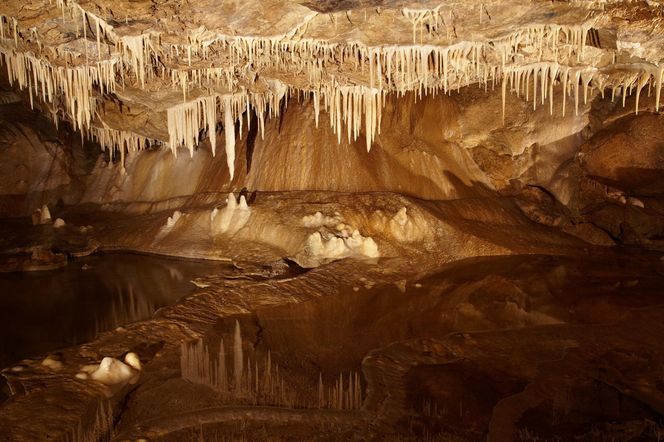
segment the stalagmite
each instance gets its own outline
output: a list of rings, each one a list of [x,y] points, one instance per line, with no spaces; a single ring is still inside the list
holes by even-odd
[[[215,208],[211,214],[211,234],[216,235],[224,234],[232,236],[244,227],[249,222],[252,212],[246,203],[246,199],[241,195],[239,203],[231,192],[227,199],[227,203],[226,207],[219,209]]]
[[[40,214],[40,224],[44,224],[51,223],[52,219],[51,216],[50,211],[47,205],[44,204],[41,209]]]
[[[166,225],[166,228],[170,229],[170,228],[174,227],[179,220],[181,218],[182,214],[180,211],[176,210],[171,217],[168,217]]]
[[[111,357],[107,357],[103,358],[97,369],[90,374],[90,378],[103,384],[109,386],[128,383],[132,384],[136,383],[140,375],[141,367],[137,356],[132,353],[128,353],[123,362]]]

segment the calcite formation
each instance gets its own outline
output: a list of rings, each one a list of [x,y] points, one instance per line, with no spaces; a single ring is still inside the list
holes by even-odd
[[[654,96],[654,111],[659,111],[664,68],[662,61],[664,3],[658,0],[635,3],[611,0],[538,1],[510,0],[357,2],[343,8],[331,2],[283,0],[211,1],[120,2],[107,0],[7,0],[0,5],[0,56],[10,83],[25,91],[32,106],[38,106],[57,123],[65,120],[84,137],[96,140],[112,156],[119,153],[123,165],[125,153],[155,145],[169,148],[175,153],[184,146],[192,156],[199,142],[208,137],[215,156],[218,129],[223,126],[227,164],[232,181],[235,167],[235,141],[256,114],[261,135],[267,118],[279,115],[289,96],[313,105],[316,124],[324,110],[339,141],[344,137],[351,141],[363,136],[368,151],[381,128],[381,114],[387,95],[415,92],[418,96],[450,93],[472,83],[484,88],[501,88],[505,118],[505,96],[516,93],[535,107],[548,105],[550,113],[578,112],[578,106],[596,92],[624,101],[628,95],[636,95],[635,113],[639,111],[641,94]],[[141,124],[147,119],[156,124]]]
[[[4,333],[0,332],[0,359],[10,366],[0,372],[0,440],[264,440],[452,440],[654,440],[664,434],[662,259],[664,248],[664,115],[660,114],[664,73],[664,0],[0,0],[0,272],[57,270],[53,286],[40,277],[0,277]],[[98,250],[139,252],[218,261],[217,265],[171,261],[125,254],[76,260]],[[39,311],[68,341],[46,340]],[[88,320],[78,334],[74,317]]]

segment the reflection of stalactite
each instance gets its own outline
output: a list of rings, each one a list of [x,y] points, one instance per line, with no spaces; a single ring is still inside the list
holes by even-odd
[[[191,382],[208,386],[221,394],[223,400],[230,402],[237,401],[245,403],[272,405],[295,406],[295,393],[287,388],[284,380],[279,374],[279,366],[271,362],[271,356],[269,352],[263,361],[253,360],[249,357],[245,360],[241,349],[242,337],[235,335],[232,355],[233,359],[233,372],[230,380],[227,370],[226,357],[223,338],[220,343],[219,351],[216,356],[212,354],[202,340],[182,344],[180,361],[182,378]]]
[[[339,378],[335,380],[334,385],[326,389],[322,380],[322,375],[319,375],[319,386],[318,388],[319,408],[326,408],[342,410],[356,410],[361,408],[362,404],[362,393],[359,375],[355,372],[349,372],[346,379],[343,373],[339,373]]]
[[[331,387],[325,387],[321,375],[319,376],[318,395],[315,399],[309,395],[301,395],[279,373],[279,366],[273,362],[269,351],[263,360],[244,356],[240,326],[236,321],[232,356],[233,360],[233,373],[230,381],[226,361],[228,355],[225,350],[223,338],[220,342],[218,355],[212,354],[201,338],[193,343],[182,343],[180,358],[181,377],[187,381],[207,386],[218,392],[226,403],[249,403],[257,405],[273,405],[291,407],[324,408],[347,410],[361,409],[362,395],[360,380],[358,373],[340,374]]]
[[[234,365],[235,387],[236,391],[242,391],[243,384],[242,380],[243,376],[243,363],[244,361],[242,343],[242,339],[240,326],[238,321],[236,321],[235,326],[234,336],[233,353]],[[248,368],[250,368],[250,364],[248,364]],[[223,352],[223,347],[222,350],[220,353]]]
[[[88,338],[88,340],[96,337],[99,333],[117,328],[119,326],[143,320],[149,318],[156,309],[158,305],[146,297],[136,295],[134,291],[133,284],[129,282],[126,292],[122,287],[117,286],[117,294],[113,299],[109,311],[101,318],[95,318],[95,325],[93,335]]]
[[[106,399],[100,399],[97,404],[92,422],[88,423],[86,419],[79,420],[76,428],[67,432],[63,438],[65,442],[98,442],[109,441],[113,439],[114,418],[113,409],[111,403]]]

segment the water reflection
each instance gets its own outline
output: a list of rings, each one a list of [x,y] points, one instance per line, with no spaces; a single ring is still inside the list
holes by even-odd
[[[577,256],[518,256],[474,258],[446,265],[437,272],[412,280],[392,278],[390,284],[369,272],[356,282],[341,281],[338,294],[256,310],[251,313],[223,317],[199,340],[183,343],[177,351],[163,354],[164,365],[179,357],[179,369],[169,371],[171,377],[163,382],[146,382],[132,393],[131,408],[124,415],[118,438],[136,440],[148,434],[159,434],[163,440],[217,440],[237,433],[240,440],[263,440],[268,432],[278,439],[302,439],[351,440],[485,440],[494,417],[512,416],[513,434],[495,440],[500,440],[581,440],[599,440],[604,432],[581,438],[591,428],[614,423],[627,429],[614,439],[624,441],[633,421],[645,428],[660,419],[647,406],[661,377],[662,295],[664,264],[656,254],[608,253]],[[122,312],[141,309],[125,284]],[[283,295],[297,293],[297,285],[283,285]],[[652,311],[636,320],[631,313]],[[300,278],[315,278],[316,270]]]
[[[100,332],[112,329],[122,325],[148,318],[159,308],[171,304],[181,297],[192,292],[195,286],[188,281],[194,278],[225,269],[228,264],[211,262],[179,260],[145,255],[113,253],[89,257],[72,262],[66,268],[54,271],[4,274],[0,275],[0,367],[6,366],[23,358],[91,340]]]
[[[321,366],[324,378],[333,379],[341,372],[360,370],[362,359],[373,350],[401,341],[418,338],[442,338],[453,332],[535,327],[553,324],[586,324],[613,323],[620,320],[631,308],[641,308],[660,304],[664,282],[664,265],[657,256],[632,254],[631,255],[608,254],[577,257],[537,256],[518,256],[474,258],[447,265],[440,271],[414,283],[389,285],[381,284],[356,291],[349,288],[337,295],[258,311],[252,321],[260,324],[260,346],[264,351],[271,350],[276,361],[288,367],[290,361],[298,361],[298,369],[307,371],[312,387],[317,382]]]
[[[81,342],[85,342],[92,339],[101,332],[116,328],[119,326],[148,318],[160,306],[155,300],[143,295],[135,293],[133,283],[129,282],[125,288],[117,284],[116,290],[116,294],[112,299],[109,311],[95,311],[94,329],[86,336],[82,336],[74,337],[73,343],[76,344],[79,339],[82,338]]]

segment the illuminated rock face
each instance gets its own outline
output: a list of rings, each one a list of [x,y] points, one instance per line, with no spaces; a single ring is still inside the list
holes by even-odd
[[[632,412],[661,436],[662,375],[661,252],[664,248],[664,117],[661,113],[664,72],[664,1],[655,0],[0,0],[0,271],[55,270],[97,250],[123,250],[224,261],[229,268],[191,281],[199,289],[144,321],[114,326],[148,316],[154,303],[121,302],[132,314],[112,305],[113,327],[87,344],[24,362],[0,374],[0,440],[192,439],[189,429],[201,440],[204,427],[235,436],[231,421],[262,431],[255,441],[277,427],[304,440],[337,431],[329,440],[401,438],[400,426],[423,430],[407,440],[431,439],[429,429],[449,428],[474,440],[515,440],[529,433],[530,419],[547,423],[533,438],[596,441],[594,415],[632,432]],[[136,278],[162,295],[161,273],[143,273],[137,265]],[[588,389],[605,383],[594,405]],[[170,279],[190,280],[169,264]],[[581,424],[593,437],[581,439],[574,433]],[[638,254],[608,245],[640,246]],[[422,414],[431,427],[411,418]]]
[[[40,126],[24,150],[20,130],[5,130],[4,140],[14,148],[0,153],[7,168],[19,163],[27,178],[16,181],[11,173],[2,174],[1,213],[25,216],[42,207],[85,203],[106,204],[105,208],[129,205],[133,211],[181,210],[183,204],[219,206],[221,195],[241,191],[390,192],[431,201],[504,196],[517,197],[519,210],[538,223],[561,228],[598,244],[612,243],[621,230],[615,226],[587,234],[588,223],[605,225],[595,218],[598,203],[627,204],[632,211],[649,207],[641,192],[656,193],[660,161],[657,141],[648,141],[645,132],[661,124],[662,44],[662,2],[582,1],[561,2],[506,0],[437,3],[432,1],[332,2],[267,1],[169,2],[156,7],[147,2],[74,1],[10,2],[0,5],[0,60],[5,84],[1,106],[19,107],[18,99],[50,118],[59,131],[48,144]],[[411,241],[427,232],[408,223],[408,215],[393,217],[402,206],[397,203],[376,222],[393,237]],[[250,211],[221,209],[210,230],[220,235],[239,232],[249,221]],[[174,215],[157,237],[178,235],[191,220],[177,221]],[[622,136],[633,137],[629,154],[621,151]],[[321,241],[320,250],[334,250],[333,243]],[[646,236],[658,237],[654,226]],[[363,224],[355,226],[364,236]]]
[[[119,154],[124,171],[126,154],[152,146],[169,147],[174,154],[183,146],[193,155],[200,140],[207,139],[215,156],[218,128],[223,126],[228,180],[236,176],[236,139],[253,121],[263,139],[268,118],[281,115],[289,98],[303,101],[316,125],[330,124],[338,143],[360,141],[369,152],[385,130],[385,105],[395,96],[410,92],[420,97],[452,93],[470,84],[500,91],[501,101],[484,110],[502,125],[519,122],[509,99],[513,94],[534,108],[544,107],[551,116],[580,115],[584,105],[600,93],[629,104],[633,111],[659,110],[664,69],[660,59],[664,31],[660,25],[663,8],[660,2],[582,1],[561,2],[504,0],[441,3],[432,1],[332,2],[262,1],[170,2],[155,8],[151,2],[122,2],[99,0],[80,4],[74,0],[28,2],[8,0],[0,8],[0,56],[10,84],[24,91],[31,105],[39,107],[57,123],[64,120],[85,137],[96,141],[113,156]]]

